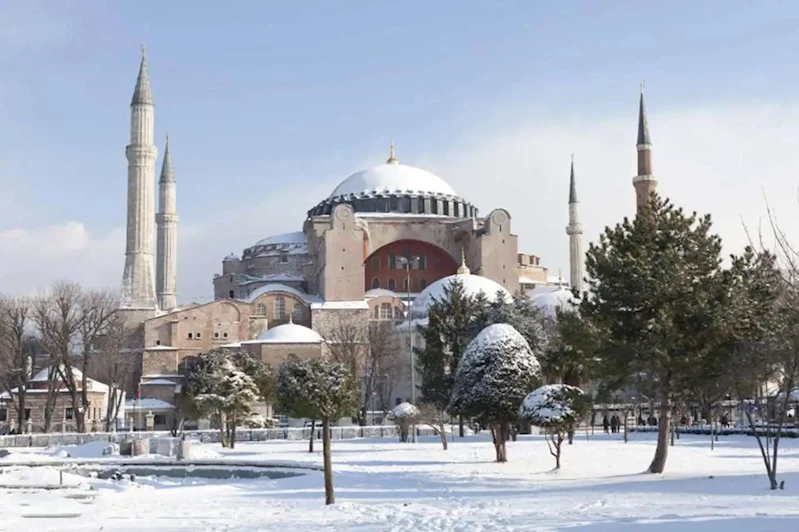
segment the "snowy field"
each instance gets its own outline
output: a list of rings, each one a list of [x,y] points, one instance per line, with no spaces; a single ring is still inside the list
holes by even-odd
[[[332,442],[337,505],[324,507],[322,472],[310,471],[301,476],[283,479],[226,480],[139,478],[134,482],[91,479],[65,474],[64,483],[89,484],[96,488],[96,497],[86,500],[68,498],[69,491],[30,492],[0,489],[0,530],[198,531],[203,530],[313,530],[480,531],[484,530],[689,531],[723,530],[727,532],[799,531],[799,440],[785,440],[779,468],[786,483],[784,491],[769,491],[754,437],[736,436],[722,438],[711,452],[708,437],[684,436],[670,450],[666,475],[643,474],[654,452],[653,435],[633,435],[630,444],[621,443],[619,435],[595,435],[587,442],[584,435],[564,449],[563,468],[556,473],[545,443],[539,436],[526,436],[508,446],[509,463],[493,464],[494,450],[487,434],[455,441],[445,453],[436,439],[428,438],[418,444],[401,444],[384,440],[353,440]],[[225,460],[292,463],[321,466],[321,452],[307,454],[307,441],[240,444],[233,452],[204,444],[206,457],[220,453]],[[15,469],[0,475],[1,484],[58,482],[58,471],[49,467]],[[24,450],[29,459],[39,461],[53,459],[51,450],[46,457],[34,449]],[[19,451],[3,460],[20,459]]]

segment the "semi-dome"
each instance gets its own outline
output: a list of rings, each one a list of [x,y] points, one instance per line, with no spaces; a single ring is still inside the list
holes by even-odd
[[[455,190],[440,177],[428,171],[408,165],[387,163],[354,173],[343,181],[334,189],[329,198],[352,194],[404,193],[456,196]]]
[[[320,343],[324,341],[318,333],[307,327],[292,323],[288,323],[282,325],[276,326],[261,333],[253,343],[299,344]]]
[[[508,290],[498,283],[486,277],[469,273],[456,273],[456,274],[445,277],[433,283],[418,295],[411,307],[411,314],[414,319],[426,318],[430,307],[434,302],[443,298],[446,290],[456,279],[461,281],[466,296],[473,297],[482,292],[489,301],[494,301],[499,292],[507,303],[512,301],[512,296]]]
[[[559,288],[548,292],[538,293],[532,297],[533,304],[547,316],[555,316],[558,309],[563,310],[576,310],[579,301],[570,290],[563,288]]]

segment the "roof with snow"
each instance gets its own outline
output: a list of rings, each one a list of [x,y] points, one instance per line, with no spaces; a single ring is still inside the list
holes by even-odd
[[[87,377],[88,389],[94,392],[107,392],[109,388],[108,385],[94,379],[88,378]],[[49,375],[50,369],[56,366],[52,366],[41,370],[32,376],[29,382],[47,382],[49,379]],[[76,383],[81,382],[84,374],[77,368],[73,367],[71,368],[73,377]],[[4,392],[0,395],[0,399],[8,399],[9,396],[8,392]],[[62,365],[60,366],[61,372],[65,372],[65,367]],[[19,388],[15,388],[10,391],[15,394]],[[56,380],[61,381],[60,376],[56,375]],[[28,388],[27,394],[35,390],[29,389]]]
[[[318,333],[307,327],[292,323],[288,323],[280,325],[267,330],[260,334],[257,339],[244,342],[250,344],[270,343],[283,344],[316,344],[325,341]]]
[[[386,289],[382,288],[374,288],[376,289],[371,289],[366,292],[365,295],[366,298],[372,298],[382,296],[399,297],[397,293],[391,290]]]
[[[154,398],[141,398],[137,400],[132,399],[125,402],[125,409],[149,410],[151,411],[166,410],[170,410],[174,409],[174,405],[162,400]]]
[[[579,301],[570,290],[562,288],[546,292],[542,292],[531,296],[533,304],[542,311],[545,315],[552,316],[556,314],[557,309],[564,310],[576,310]]]
[[[469,273],[462,274],[458,273],[441,279],[433,283],[420,293],[411,306],[412,317],[417,318],[426,317],[430,308],[434,302],[443,298],[446,289],[457,279],[461,281],[467,296],[473,297],[482,292],[489,301],[494,301],[499,291],[508,303],[513,300],[510,292],[498,283],[486,277]]]
[[[309,305],[313,303],[322,302],[321,298],[307,294],[295,288],[279,283],[271,283],[260,287],[253,291],[248,297],[242,300],[250,303],[254,302],[257,298],[266,293],[279,292],[285,292],[293,295],[302,300]]]

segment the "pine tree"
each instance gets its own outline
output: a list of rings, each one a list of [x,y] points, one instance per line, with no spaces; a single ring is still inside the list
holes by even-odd
[[[524,337],[509,324],[494,324],[487,327],[470,343],[461,360],[455,377],[450,406],[452,412],[480,419],[491,427],[497,462],[506,462],[507,458],[505,443],[509,424],[517,420],[520,405],[529,392],[539,384],[540,366]]]
[[[660,473],[664,470],[667,457],[673,395],[680,387],[680,379],[695,371],[697,359],[707,354],[713,340],[706,333],[714,329],[718,318],[721,239],[711,233],[711,216],[688,215],[654,194],[648,207],[641,210],[633,221],[627,219],[613,228],[606,228],[598,243],[590,245],[586,258],[586,270],[591,290],[581,303],[580,313],[602,332],[603,340],[600,346],[601,370],[606,376],[627,381],[637,374],[650,374],[656,383],[660,405],[657,447],[649,472]]]

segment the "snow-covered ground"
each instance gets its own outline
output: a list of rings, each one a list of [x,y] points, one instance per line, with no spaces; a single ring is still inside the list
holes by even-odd
[[[508,444],[509,463],[493,463],[494,449],[487,434],[455,441],[445,453],[433,437],[416,444],[402,444],[381,440],[352,440],[332,442],[337,505],[324,507],[322,473],[313,471],[298,477],[275,480],[227,480],[140,478],[134,483],[96,480],[65,475],[65,482],[90,484],[97,490],[91,499],[69,499],[61,491],[35,492],[0,490],[0,530],[165,530],[315,530],[479,531],[483,530],[688,531],[722,530],[726,532],[799,531],[799,440],[785,440],[779,464],[786,490],[768,491],[762,461],[753,438],[743,436],[723,437],[711,452],[708,438],[684,436],[670,450],[666,475],[643,474],[654,452],[653,435],[639,435],[626,445],[615,435],[582,436],[564,450],[562,470],[552,472],[553,462],[542,437],[527,436]],[[240,443],[232,452],[213,446],[226,460],[321,464],[321,452],[307,454],[307,442]],[[13,470],[0,475],[0,484],[9,484],[12,478],[31,483],[51,481],[59,475],[48,466]],[[46,514],[77,517],[43,518]]]

